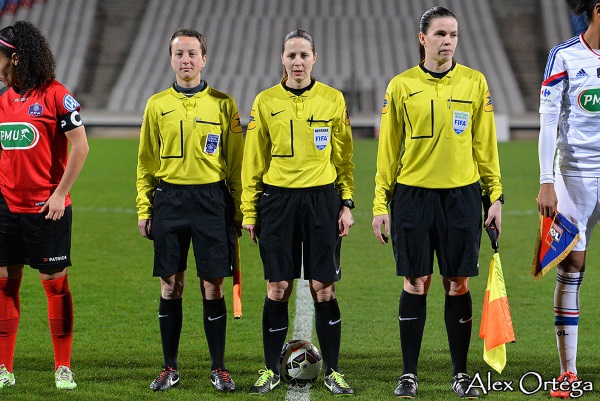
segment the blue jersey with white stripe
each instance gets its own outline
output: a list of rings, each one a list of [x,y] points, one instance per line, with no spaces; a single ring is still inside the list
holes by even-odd
[[[554,47],[550,52],[540,94],[540,113],[559,114],[559,121],[557,147],[559,151],[555,171],[565,175],[592,177],[600,177],[600,50],[592,49],[586,42],[582,34]]]

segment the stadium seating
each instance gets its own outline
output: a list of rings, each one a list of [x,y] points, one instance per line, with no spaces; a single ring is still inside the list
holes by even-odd
[[[446,6],[458,16],[460,34],[456,60],[486,74],[497,112],[518,117],[526,112],[523,91],[528,89],[519,87],[497,28],[491,5],[493,0],[406,0],[398,1],[376,0],[310,0],[296,1],[268,0],[136,1],[140,13],[120,13],[136,27],[133,35],[121,35],[126,50],[114,55],[113,68],[96,68],[103,55],[97,43],[99,29],[95,30],[96,14],[103,4],[98,0],[72,0],[48,1],[36,0],[31,7],[20,7],[14,12],[5,12],[0,17],[0,26],[6,26],[19,19],[31,20],[46,34],[57,59],[57,78],[77,95],[85,90],[84,99],[93,99],[93,109],[139,117],[149,96],[170,86],[175,78],[169,64],[167,46],[170,35],[179,27],[192,27],[205,34],[208,42],[208,57],[203,76],[211,86],[231,94],[236,100],[243,120],[247,119],[253,99],[258,92],[278,82],[282,73],[280,58],[282,37],[290,31],[299,27],[308,31],[314,36],[319,57],[312,74],[321,81],[342,90],[345,94],[354,123],[356,116],[363,116],[367,123],[376,119],[387,83],[395,75],[418,63],[418,19],[426,8],[439,4]],[[564,0],[547,0],[539,2],[544,40],[548,48],[570,36],[568,18]],[[106,3],[102,17],[107,19],[106,8],[130,10],[126,0]],[[107,82],[93,89],[90,82]]]
[[[544,27],[543,36],[545,39],[547,48],[550,49],[557,44],[562,42],[568,38],[573,37],[572,32],[568,17],[567,9],[564,0],[549,0],[539,2],[540,4],[542,17],[544,22],[543,29]]]
[[[65,0],[57,1],[53,0],[40,4],[34,4],[30,7],[19,7],[15,13],[3,13],[0,19],[0,27],[7,26],[18,20],[28,20],[36,24],[46,36],[54,54],[57,64],[56,75],[58,80],[76,94],[84,66],[85,57],[91,37],[97,0]]]
[[[360,113],[375,113],[379,108],[387,83],[393,76],[418,62],[417,22],[424,9],[434,5],[434,1],[412,0],[391,2],[383,0],[364,1],[360,0],[307,0],[300,2],[288,2],[265,0],[204,0],[200,2],[166,2],[159,0],[150,0],[142,24],[120,76],[111,94],[107,109],[114,111],[141,112],[149,95],[169,86],[173,80],[167,56],[166,44],[171,33],[179,26],[191,26],[204,33],[208,41],[208,60],[203,75],[211,85],[235,96],[242,114],[248,114],[253,98],[259,91],[276,83],[281,78],[280,48],[283,35],[296,28],[306,29],[314,36],[319,57],[313,73],[320,80],[345,92],[353,111]],[[485,73],[493,93],[496,110],[517,115],[525,110],[523,99],[498,35],[487,2],[475,0],[447,0],[447,6],[456,13],[460,24],[460,42],[456,59]],[[153,62],[140,63],[142,58]]]

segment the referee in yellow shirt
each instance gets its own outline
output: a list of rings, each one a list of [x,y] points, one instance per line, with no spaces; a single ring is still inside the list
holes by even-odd
[[[225,366],[224,359],[227,313],[222,289],[223,278],[233,274],[233,263],[238,237],[241,233],[241,164],[244,143],[236,104],[231,97],[210,87],[201,78],[201,72],[205,65],[207,48],[204,36],[192,29],[179,29],[172,35],[169,45],[171,65],[176,75],[176,80],[172,87],[153,96],[148,100],[141,129],[137,170],[137,192],[138,224],[141,235],[154,241],[154,276],[160,277],[161,293],[158,313],[164,360],[163,370],[149,387],[153,390],[166,390],[178,384],[180,379],[177,359],[182,323],[182,301],[188,252],[192,241],[203,302],[204,328],[211,358],[211,384],[219,391],[235,391],[235,384]]]
[[[394,394],[406,398],[416,398],[418,384],[417,367],[426,315],[426,299],[433,271],[433,255],[436,254],[446,296],[445,307],[445,320],[453,368],[452,390],[460,397],[478,398],[478,390],[469,387],[471,380],[467,373],[467,358],[472,326],[472,307],[468,284],[469,277],[478,275],[478,258],[482,227],[482,191],[492,202],[485,225],[494,220],[500,231],[502,194],[493,109],[486,80],[481,73],[456,63],[453,59],[458,37],[458,24],[454,14],[442,7],[433,7],[425,12],[420,19],[421,64],[393,78],[387,86],[381,120],[372,229],[382,244],[388,240],[381,230],[382,224],[387,235],[391,234],[398,276],[405,277],[399,304],[399,321],[403,366],[403,373]],[[391,227],[387,208],[389,203],[391,211]]]
[[[341,239],[354,223],[351,210],[354,206],[352,199],[354,189],[352,156],[353,150],[351,130],[344,99],[341,92],[315,80],[310,74],[317,57],[313,38],[304,30],[295,30],[286,35],[282,44],[281,60],[285,69],[285,76],[281,83],[260,93],[254,102],[247,131],[242,174],[243,191],[242,198],[243,226],[255,241],[259,239],[260,252],[268,285],[268,292],[263,309],[263,340],[266,369],[260,371],[260,377],[250,389],[250,393],[267,393],[280,385],[279,361],[288,326],[288,304],[295,278],[299,278],[303,266],[305,279],[309,280],[315,306],[316,332],[323,357],[325,372],[325,387],[334,394],[353,394],[353,390],[338,371],[338,364],[341,334],[341,317],[335,294],[335,282],[341,279],[340,255]]]

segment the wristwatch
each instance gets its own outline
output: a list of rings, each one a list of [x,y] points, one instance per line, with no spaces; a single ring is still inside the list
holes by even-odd
[[[499,198],[496,200],[500,201],[501,204],[504,204],[504,195],[502,194],[500,194]]]
[[[353,200],[351,199],[344,199],[341,201],[341,205],[344,206],[348,207],[347,208],[351,209],[355,208],[355,205]]]

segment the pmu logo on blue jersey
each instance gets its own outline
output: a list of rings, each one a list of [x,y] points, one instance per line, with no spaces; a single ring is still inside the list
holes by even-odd
[[[551,93],[551,91],[547,88],[543,88],[542,92],[542,96],[544,97],[548,97]]]
[[[36,103],[30,106],[28,110],[28,114],[31,116],[36,117],[41,116],[43,111],[43,107],[38,103],[36,101]]]

